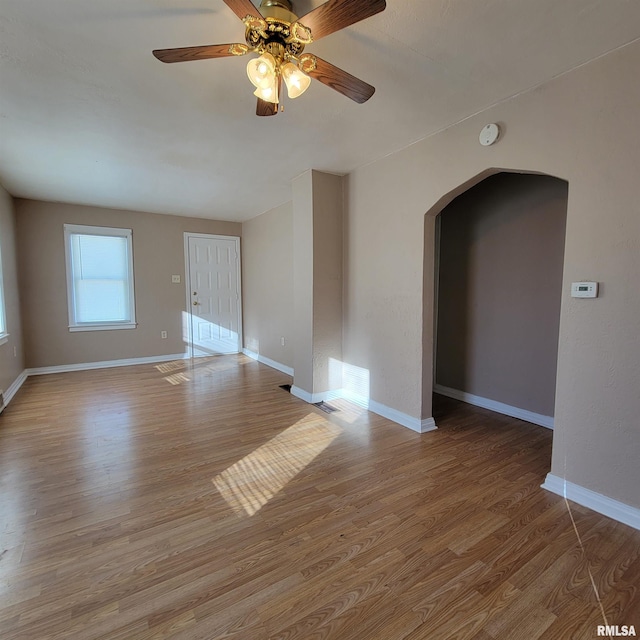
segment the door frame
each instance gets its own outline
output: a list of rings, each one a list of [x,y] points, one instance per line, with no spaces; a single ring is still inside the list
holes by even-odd
[[[237,289],[238,301],[237,307],[238,321],[238,349],[237,353],[242,353],[243,344],[242,311],[242,293],[240,241],[240,236],[197,233],[185,231],[184,236],[185,280],[186,312],[189,318],[187,325],[187,336],[189,352],[189,357],[193,359],[195,357],[193,339],[193,315],[191,301],[191,274],[190,263],[189,238],[203,238],[213,240],[233,240],[235,244],[236,256]]]

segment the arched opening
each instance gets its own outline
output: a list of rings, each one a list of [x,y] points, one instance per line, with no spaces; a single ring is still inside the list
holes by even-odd
[[[442,398],[452,398],[547,427],[553,427],[568,188],[566,181],[547,175],[492,171],[479,176],[449,197],[443,198],[440,210],[432,210],[429,215],[435,216],[434,237],[435,249],[433,311],[433,346],[432,359],[434,417],[441,419],[452,403]]]

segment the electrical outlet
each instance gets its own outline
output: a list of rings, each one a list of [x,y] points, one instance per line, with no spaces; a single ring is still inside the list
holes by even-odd
[[[281,337],[281,346],[285,346],[285,337]]]
[[[167,339],[167,331],[161,331],[161,339]]]
[[[179,284],[181,281],[181,276],[179,275],[172,275],[172,283],[177,284]]]

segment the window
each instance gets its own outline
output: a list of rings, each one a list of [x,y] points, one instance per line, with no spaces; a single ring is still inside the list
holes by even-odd
[[[67,288],[69,315],[69,331],[80,331],[136,328],[133,277],[132,234],[131,229],[123,229],[70,225],[64,225],[67,274]]]
[[[1,249],[0,251],[0,344],[5,344],[8,340],[8,335],[7,331],[5,310],[4,289],[4,283],[2,269],[2,262]]]

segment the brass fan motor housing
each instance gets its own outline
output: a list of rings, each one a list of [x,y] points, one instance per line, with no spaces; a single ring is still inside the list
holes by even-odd
[[[262,16],[246,16],[243,21],[246,27],[245,39],[249,47],[260,53],[266,51],[274,42],[283,46],[283,59],[295,58],[303,52],[305,45],[312,41],[311,33],[297,21],[297,17],[292,11],[291,3],[287,0],[262,0],[260,8]]]
[[[297,17],[292,10],[292,3],[288,0],[262,0],[260,7],[261,12],[263,16],[277,19],[290,24],[296,21]]]

